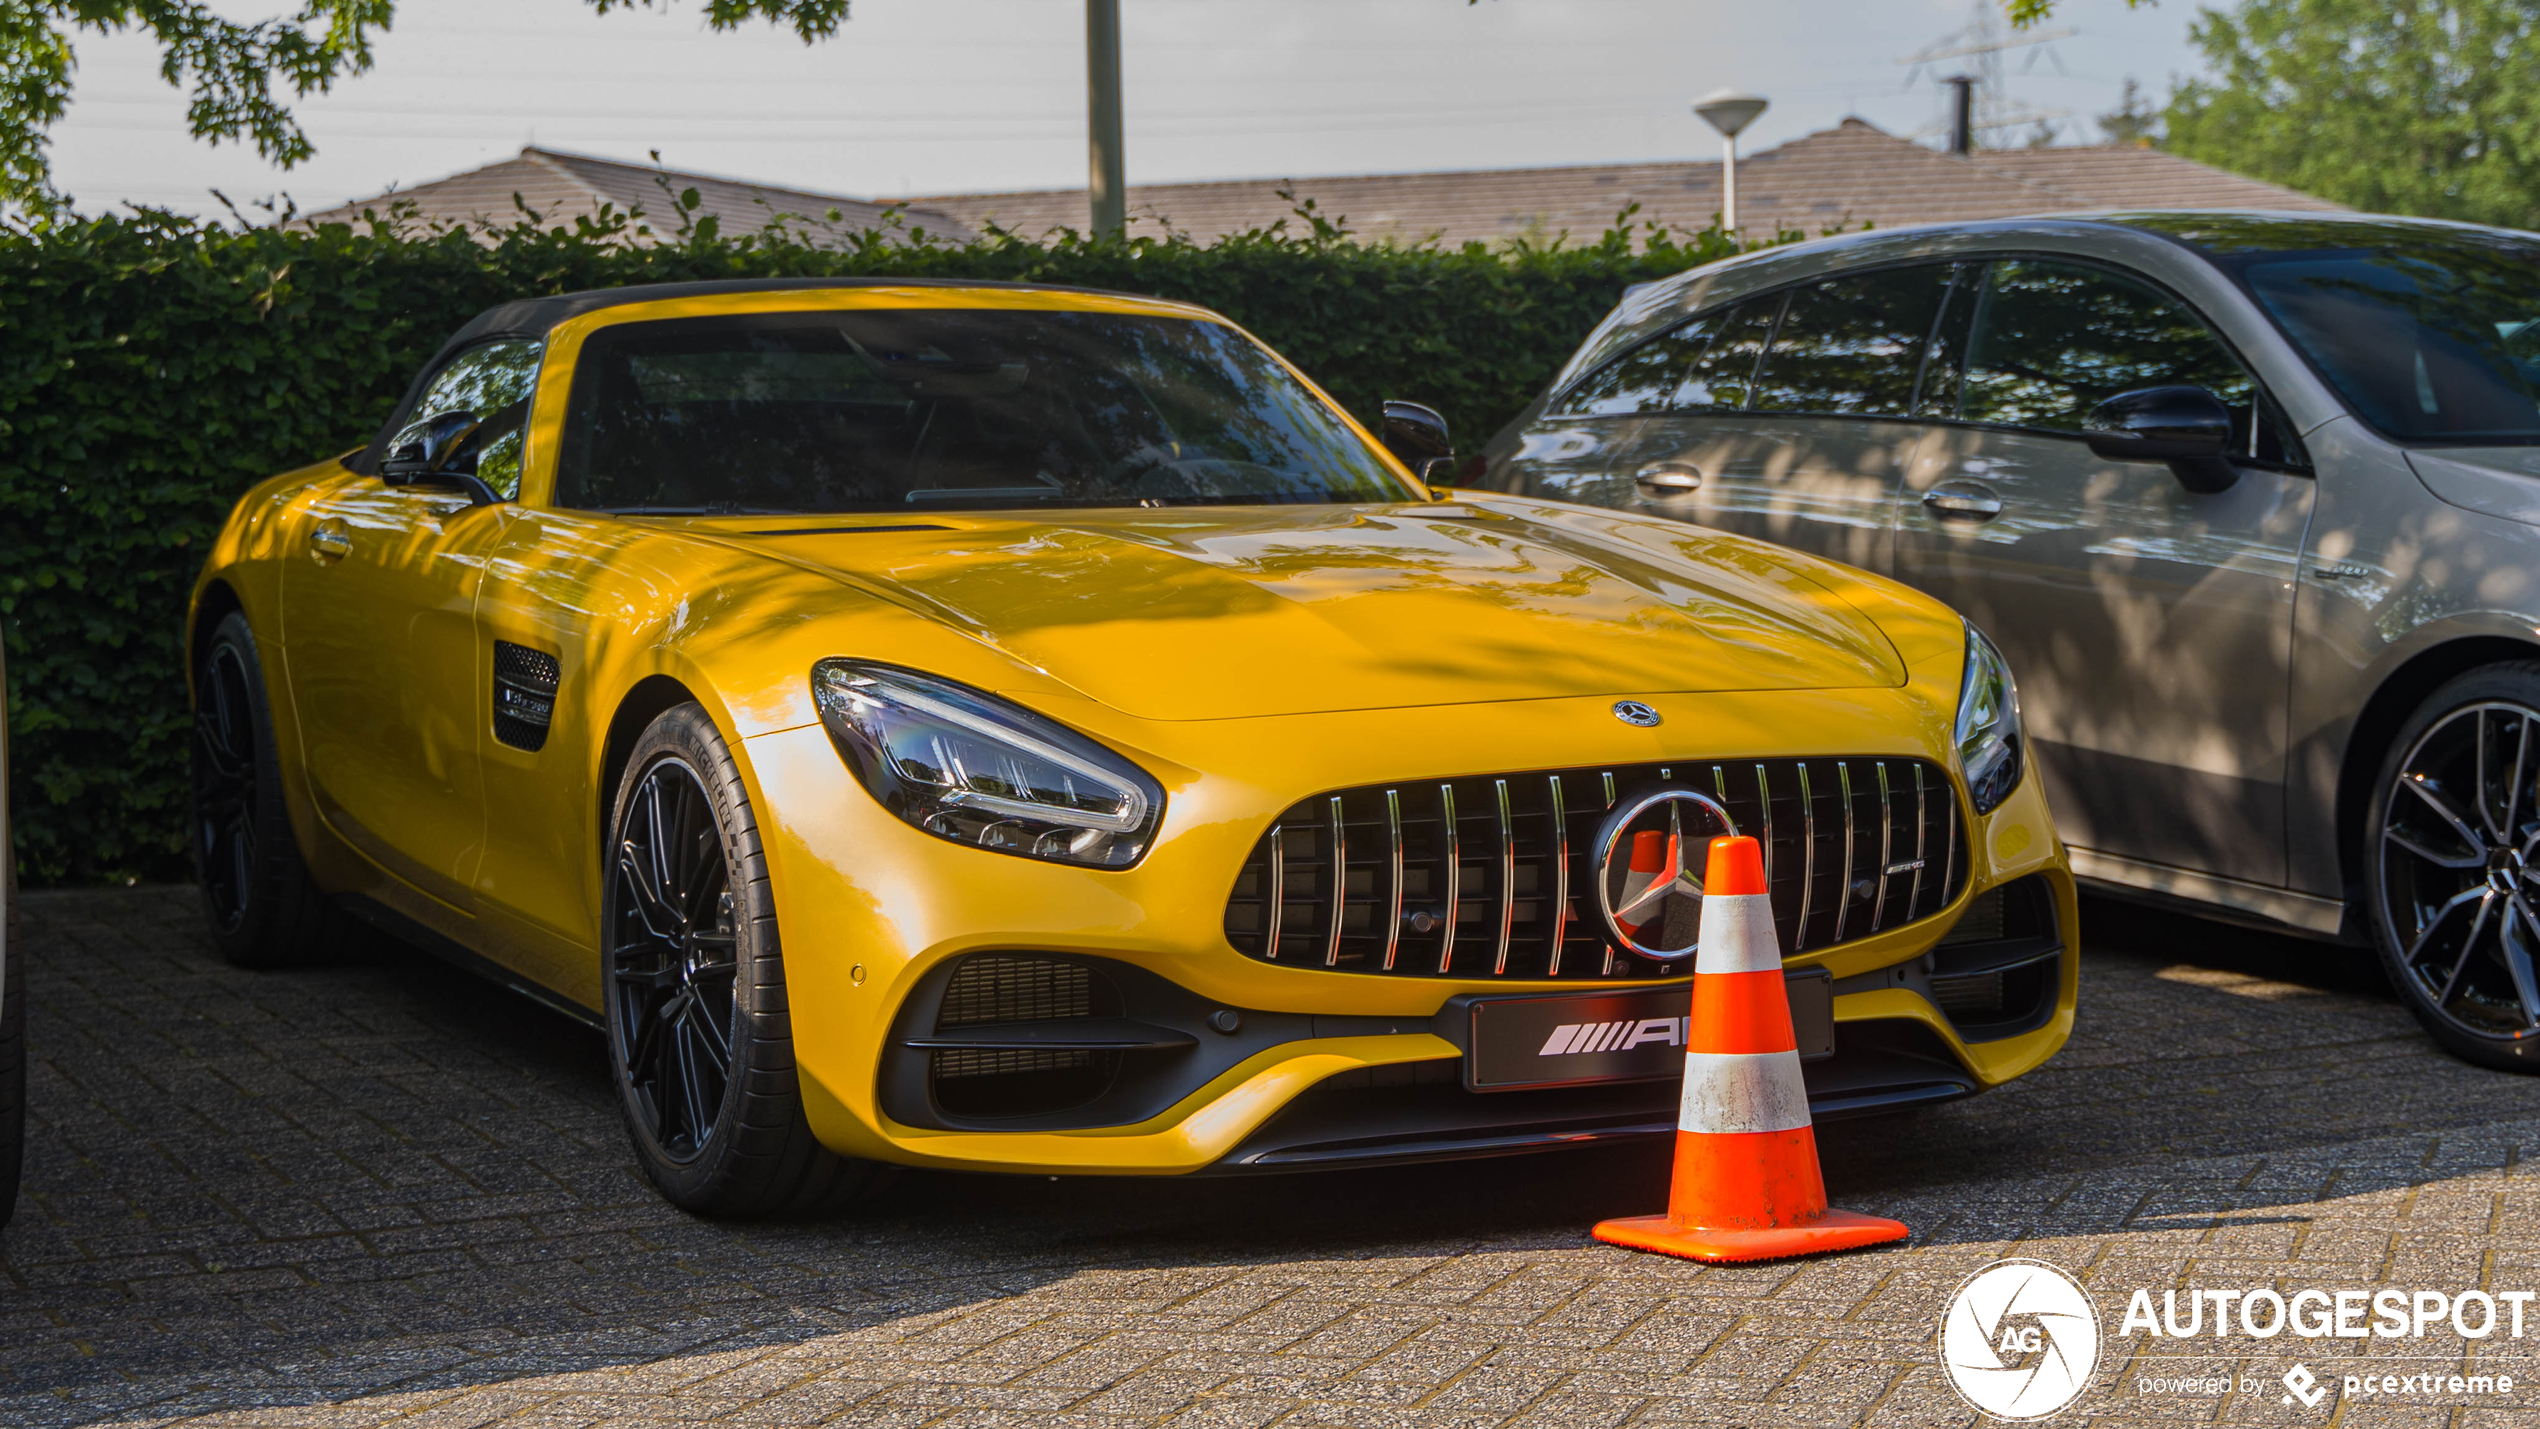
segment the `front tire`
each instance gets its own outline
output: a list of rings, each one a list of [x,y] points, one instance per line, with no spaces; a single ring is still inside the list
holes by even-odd
[[[2540,662],[2520,662],[2474,669],[2441,685],[2402,726],[2380,771],[2366,825],[2367,891],[2376,945],[2392,983],[2418,1020],[2448,1051],[2472,1063],[2502,1070],[2540,1072]]]
[[[717,1215],[796,1213],[844,1203],[878,1185],[882,1167],[832,1154],[817,1143],[806,1121],[793,1054],[783,963],[767,868],[752,809],[727,746],[702,708],[688,703],[661,714],[634,745],[616,796],[603,886],[604,991],[613,1076],[638,1162],[662,1195],[686,1211]]]
[[[257,968],[294,965],[314,960],[322,952],[330,909],[296,845],[284,799],[278,750],[254,636],[243,615],[234,611],[218,621],[195,666],[195,712],[191,767],[193,852],[214,947],[232,965]]]

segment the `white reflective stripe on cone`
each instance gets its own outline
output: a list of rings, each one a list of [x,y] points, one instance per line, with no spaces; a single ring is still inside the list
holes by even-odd
[[[1807,1094],[1797,1051],[1768,1053],[1688,1053],[1680,1112],[1680,1130],[1711,1134],[1783,1131],[1810,1126]]]
[[[1709,895],[1702,900],[1696,974],[1723,974],[1779,970],[1781,964],[1777,934],[1769,895]]]

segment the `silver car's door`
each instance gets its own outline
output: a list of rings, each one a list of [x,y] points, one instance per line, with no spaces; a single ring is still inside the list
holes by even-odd
[[[1518,449],[1493,472],[1493,487],[1523,495],[1602,506],[1624,505],[1629,491],[1616,492],[1611,476],[1616,451],[1629,445],[1642,419],[1627,412],[1580,412],[1565,409],[1530,422],[1520,436]]]
[[[1494,486],[1517,493],[1626,509],[1641,505],[1634,469],[1618,459],[1638,450],[1653,419],[1691,411],[1737,410],[1782,302],[1778,292],[1768,300],[1696,317],[1634,347],[1574,383],[1525,429],[1519,449],[1494,470]],[[1698,472],[1664,483],[1641,471],[1649,489],[1673,498],[1696,490]]]
[[[1697,317],[1634,347],[1575,383],[1525,433],[1524,444],[1509,463],[1514,476],[1499,483],[1508,489],[1623,509],[1648,509],[1694,519],[1703,497],[1704,472],[1686,460],[1667,457],[1671,448],[1711,437],[1698,420],[1741,411],[1753,373],[1780,312],[1784,295],[1776,294]]]
[[[2284,792],[2294,587],[2315,484],[2290,466],[2272,405],[2227,347],[2187,305],[2143,280],[2083,263],[2020,259],[1993,262],[1977,299],[1943,327],[1942,348],[1965,353],[1955,408],[1960,422],[1939,428],[1911,466],[1899,514],[1895,575],[1955,605],[1999,644],[2013,665],[2033,754],[2078,867],[2097,856],[2160,864],[2276,887],[2286,880]],[[2112,462],[2092,455],[2077,433],[2089,408],[2119,391],[2181,383],[2211,389],[2240,417],[2240,478],[2221,494],[2192,494],[2161,464]],[[1960,374],[1957,364],[1937,355],[1939,387]]]
[[[1782,544],[1874,570],[1888,569],[1893,505],[1900,476],[1923,432],[1910,418],[1924,348],[1954,271],[1948,265],[1925,264],[1841,276],[1758,298],[1722,316],[1705,360],[1707,381],[1683,385],[1669,411],[1649,417],[1616,462],[1608,486],[1630,489],[1636,508]]]

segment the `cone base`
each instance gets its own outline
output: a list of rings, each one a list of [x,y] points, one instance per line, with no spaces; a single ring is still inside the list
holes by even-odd
[[[1612,1219],[1595,1225],[1595,1239],[1627,1248],[1707,1262],[1740,1262],[1784,1258],[1857,1248],[1903,1239],[1910,1234],[1908,1226],[1893,1220],[1829,1208],[1820,1219],[1805,1225],[1758,1228],[1717,1228],[1680,1225],[1664,1215]]]

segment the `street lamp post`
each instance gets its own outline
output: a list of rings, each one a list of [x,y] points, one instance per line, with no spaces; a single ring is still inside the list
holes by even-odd
[[[1723,136],[1723,228],[1733,236],[1738,228],[1736,201],[1736,136],[1768,107],[1766,98],[1724,87],[1693,104],[1694,111]]]
[[[1086,0],[1087,49],[1089,88],[1089,188],[1091,229],[1095,237],[1120,237],[1126,232],[1125,166],[1123,157],[1121,76],[1118,0]]]

